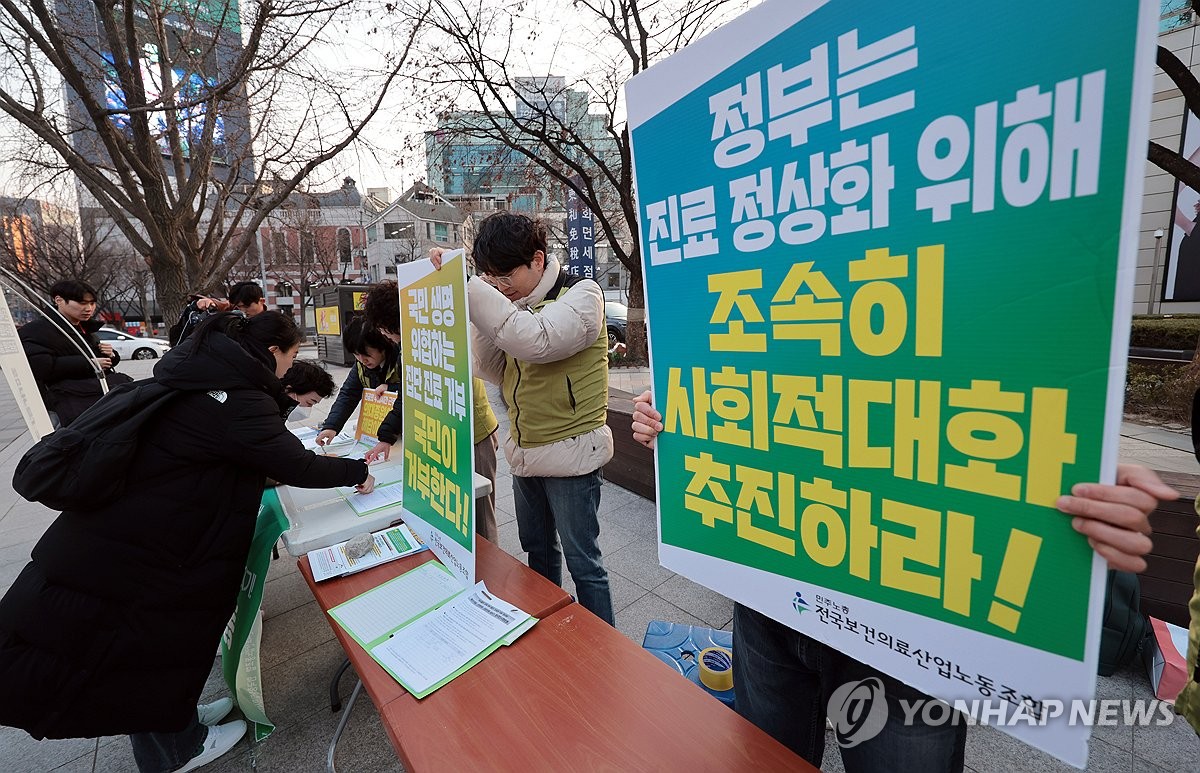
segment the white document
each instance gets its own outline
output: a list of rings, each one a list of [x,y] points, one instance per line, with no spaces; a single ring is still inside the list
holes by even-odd
[[[403,486],[400,482],[385,486],[377,487],[369,494],[362,494],[355,492],[353,488],[344,490],[350,492],[345,495],[346,501],[356,513],[360,515],[387,507],[398,505],[402,502],[403,492]]]
[[[430,561],[410,571],[330,610],[330,615],[366,649],[393,630],[464,590],[459,581],[438,562]]]
[[[530,616],[518,608],[491,595],[481,581],[468,593],[464,593],[398,631],[371,651],[372,656],[418,697],[474,660],[494,648],[512,632],[530,620]]]
[[[408,526],[404,524],[372,533],[374,544],[372,550],[358,559],[350,559],[346,554],[347,541],[307,553],[314,580],[318,582],[331,578],[358,572],[419,551],[426,548]]]

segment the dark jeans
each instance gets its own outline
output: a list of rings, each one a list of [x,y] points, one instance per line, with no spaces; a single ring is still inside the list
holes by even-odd
[[[603,564],[598,542],[599,526],[597,512],[600,499],[600,475],[598,470],[585,475],[561,478],[513,476],[515,509],[521,545],[528,554],[528,566],[554,583],[561,585],[563,555],[575,584],[579,603],[610,625],[614,623],[608,576]],[[562,542],[562,556],[559,552],[559,536]]]
[[[924,773],[958,773],[964,770],[966,718],[958,713],[953,721],[935,727],[921,722],[922,712],[916,712],[912,725],[905,725],[905,713],[898,701],[932,700],[929,696],[881,672],[742,605],[735,604],[733,676],[737,712],[815,766],[820,766],[824,755],[827,705],[834,690],[846,683],[874,677],[882,681],[887,704],[887,721],[878,735],[849,748],[840,749],[846,773],[891,773],[895,771],[920,771]]]
[[[193,709],[192,718],[187,728],[175,733],[139,733],[129,735],[135,760],[141,773],[163,773],[176,770],[202,752],[207,735],[208,728],[200,723],[195,709]]]

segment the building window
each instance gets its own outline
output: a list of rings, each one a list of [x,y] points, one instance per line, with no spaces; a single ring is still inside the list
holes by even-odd
[[[339,228],[337,234],[337,249],[339,262],[345,264],[349,264],[352,258],[351,249],[351,234],[349,228]]]
[[[434,239],[440,242],[444,242],[448,240],[448,227],[446,223],[434,223]]]
[[[384,240],[390,240],[411,239],[414,235],[413,223],[409,222],[402,222],[398,223],[384,223]]]
[[[392,265],[390,266],[385,266],[385,273],[388,275],[396,275],[397,271],[396,266]]]
[[[307,231],[300,232],[300,256],[302,261],[310,263],[316,259],[316,238],[314,233]]]
[[[610,289],[620,289],[620,277],[618,273],[609,273],[607,276],[607,287]]]

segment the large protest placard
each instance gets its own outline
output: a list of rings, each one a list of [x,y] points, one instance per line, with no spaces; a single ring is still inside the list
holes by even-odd
[[[405,521],[455,575],[468,585],[475,583],[474,540],[474,493],[473,414],[465,267],[462,250],[445,253],[442,270],[435,270],[431,262],[423,260],[397,266],[402,333],[404,440],[404,486],[403,501]]]
[[[844,4],[772,0],[636,77],[627,85],[647,294],[655,403],[665,415],[656,457],[662,564],[984,719],[1078,766],[1086,763],[1088,724],[1056,712],[1054,701],[1094,696],[1104,565],[1054,504],[1075,482],[1114,479],[1147,132],[1156,4],[1117,4],[1079,24],[1084,5],[1019,2],[999,14],[988,4],[901,3],[851,15]],[[987,19],[986,31],[962,26],[968,18]]]

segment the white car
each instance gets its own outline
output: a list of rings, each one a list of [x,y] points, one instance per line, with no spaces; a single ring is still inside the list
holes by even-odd
[[[101,342],[110,344],[123,360],[141,360],[154,359],[160,357],[170,349],[169,342],[163,339],[135,336],[110,328],[102,328],[96,332]]]

